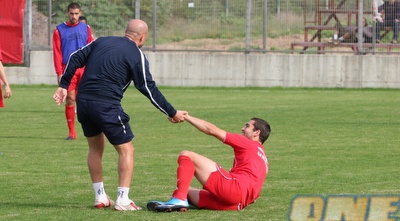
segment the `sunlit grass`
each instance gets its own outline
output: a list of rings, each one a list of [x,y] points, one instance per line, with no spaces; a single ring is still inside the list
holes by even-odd
[[[92,208],[93,192],[86,166],[87,145],[78,123],[78,141],[64,141],[67,131],[62,105],[57,107],[51,97],[56,88],[52,86],[23,86],[13,85],[13,98],[5,101],[6,107],[0,110],[1,133],[0,138],[0,189],[0,220],[217,220],[285,220],[291,200],[296,194],[400,194],[399,184],[398,161],[400,157],[398,145],[398,134],[400,126],[399,90],[373,89],[312,89],[290,88],[220,88],[162,87],[161,91],[177,109],[188,110],[190,114],[203,118],[228,131],[237,132],[249,118],[256,116],[266,119],[272,125],[272,135],[265,145],[270,165],[270,170],[259,200],[242,211],[214,211],[191,209],[185,213],[154,213],[146,210],[130,213],[121,213],[110,210],[96,210]],[[132,87],[128,89],[123,101],[124,110],[131,116],[131,125],[135,134],[135,172],[131,187],[131,198],[143,208],[149,200],[167,200],[175,187],[176,157],[182,149],[193,150],[218,162],[228,170],[232,164],[232,150],[215,139],[199,132],[187,123],[171,124],[162,113],[154,108],[149,101]],[[111,145],[107,144],[104,160],[104,180],[107,193],[115,199],[117,184],[117,154]],[[192,185],[200,187],[195,180]]]

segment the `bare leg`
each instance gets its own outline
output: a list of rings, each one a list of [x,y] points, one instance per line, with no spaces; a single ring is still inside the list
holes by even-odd
[[[352,36],[348,33],[346,33],[342,36],[343,40],[348,39]]]
[[[205,184],[209,177],[211,173],[217,171],[216,164],[215,162],[201,155],[191,151],[183,150],[180,155],[184,155],[190,157],[195,167],[195,176],[199,182],[203,185]]]
[[[119,211],[128,210],[133,211],[137,210],[141,210],[141,207],[135,205],[133,201],[129,199],[129,193],[131,181],[133,175],[134,165],[134,147],[131,141],[123,144],[117,145],[113,145],[118,153],[119,157],[118,162],[118,194],[115,207],[113,208],[116,210],[121,210]]]
[[[188,199],[189,203],[197,207],[198,207],[199,197],[200,190],[196,188],[190,187],[189,190],[188,195]]]
[[[121,187],[125,187],[129,188],[133,174],[134,166],[134,147],[131,141],[126,143],[118,145],[114,145],[114,146],[117,151],[119,155],[118,168],[119,179],[118,186]]]
[[[88,137],[87,139],[89,147],[88,155],[87,158],[87,162],[90,174],[92,181],[92,183],[101,182],[103,181],[102,174],[102,158],[104,150],[104,137],[102,133],[93,137]]]

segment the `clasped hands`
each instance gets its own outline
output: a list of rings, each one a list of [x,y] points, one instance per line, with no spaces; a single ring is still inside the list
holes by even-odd
[[[178,110],[176,114],[171,118],[172,117],[168,117],[168,120],[172,123],[180,123],[185,121],[185,117],[189,114],[188,113],[187,111]]]

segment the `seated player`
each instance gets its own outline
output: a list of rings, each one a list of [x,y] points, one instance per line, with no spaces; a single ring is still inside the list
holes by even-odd
[[[253,118],[249,120],[241,130],[241,134],[227,132],[208,122],[186,114],[185,120],[202,132],[208,135],[213,136],[224,143],[228,145],[233,149],[234,155],[233,167],[228,171],[210,159],[191,151],[185,150],[181,152],[178,158],[177,179],[177,187],[173,193],[171,200],[166,202],[154,201],[150,201],[147,205],[148,209],[154,211],[186,211],[189,207],[189,203],[194,206],[201,209],[220,210],[240,210],[252,203],[259,197],[264,182],[268,172],[269,164],[262,144],[267,140],[271,132],[270,125],[265,121],[259,118]],[[203,185],[203,189],[198,189],[190,187],[193,176]]]

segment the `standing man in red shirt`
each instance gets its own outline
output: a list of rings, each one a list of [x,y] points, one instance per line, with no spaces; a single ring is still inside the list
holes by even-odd
[[[241,130],[242,134],[230,133],[225,131],[208,122],[186,114],[185,120],[205,134],[213,136],[224,143],[232,147],[234,152],[234,159],[233,166],[229,172],[225,170],[215,162],[203,156],[191,151],[185,150],[181,152],[178,158],[177,179],[177,187],[173,193],[171,200],[167,202],[151,201],[147,204],[148,210],[159,211],[186,211],[190,204],[201,209],[222,210],[240,210],[252,203],[259,197],[265,179],[267,175],[269,166],[267,158],[262,144],[267,140],[271,132],[271,127],[267,122],[259,118],[253,118],[249,120]],[[193,176],[203,185],[203,189],[198,189],[190,187]]]
[[[55,71],[56,71],[58,84],[67,64],[69,58],[72,53],[94,40],[91,27],[85,23],[78,20],[81,14],[81,6],[77,3],[70,3],[67,8],[67,12],[68,20],[58,25],[53,32],[53,55]],[[66,140],[76,140],[75,121],[75,102],[77,90],[77,87],[84,71],[84,68],[80,68],[75,75],[68,90],[65,108],[65,114],[69,131],[69,134]]]

